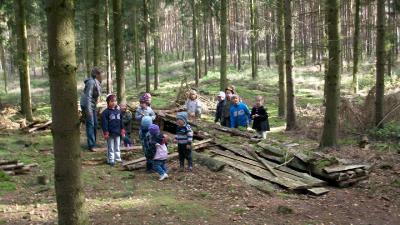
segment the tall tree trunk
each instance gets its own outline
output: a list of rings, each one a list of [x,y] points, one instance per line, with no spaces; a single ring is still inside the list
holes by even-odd
[[[293,41],[292,18],[292,0],[285,0],[285,11],[284,15],[285,33],[285,44],[286,78],[287,103],[286,123],[286,130],[292,130],[296,128],[296,123],[295,100],[294,91],[293,74],[292,70],[293,66]]]
[[[241,44],[240,38],[241,40],[240,32],[238,28],[239,28],[239,12],[238,8],[239,2],[235,2],[235,17],[237,30],[236,33],[236,39],[237,63],[237,68],[240,72],[241,68],[241,47],[240,42]]]
[[[220,46],[221,44],[220,53],[221,57],[220,68],[220,90],[224,90],[227,86],[228,82],[227,77],[227,29],[227,0],[221,0],[221,14],[220,19],[221,17],[220,26]]]
[[[109,0],[105,0],[105,31],[106,51],[106,73],[107,89],[107,93],[112,93],[113,91],[112,81],[111,62],[111,50],[109,34]]]
[[[119,102],[124,103],[126,102],[125,89],[125,84],[124,65],[124,61],[123,38],[123,32],[122,25],[123,27],[122,18],[122,0],[113,0],[113,16],[114,36],[115,64],[116,70],[117,92],[117,98]]]
[[[284,51],[285,53],[284,44],[284,24],[283,17],[284,11],[283,4],[283,0],[277,0],[277,9],[276,7],[277,13],[277,17],[276,21],[277,25],[276,24],[277,30],[277,39],[276,60],[278,65],[279,83],[279,97],[278,116],[282,118],[284,118],[286,114],[286,89],[285,82],[286,84],[285,70],[285,66]]]
[[[143,27],[144,25],[144,38],[145,58],[145,68],[146,86],[146,92],[150,92],[150,60],[149,41],[149,19],[148,4],[148,0],[143,0],[143,8],[144,18],[144,22]]]
[[[159,21],[159,0],[154,0],[153,3],[153,16],[154,24],[153,31],[153,35],[154,47],[153,45],[154,53],[154,90],[157,90],[159,85],[159,77],[158,70],[160,52],[159,47],[160,40]]]
[[[354,94],[358,92],[358,75],[357,77],[358,70],[359,52],[360,46],[359,42],[360,30],[360,0],[355,0],[355,6],[354,4],[355,9],[354,16],[354,25],[353,54],[353,80],[352,82]]]
[[[8,92],[8,86],[7,81],[8,79],[6,63],[5,54],[3,43],[4,42],[0,41],[0,59],[2,67],[3,72],[4,86],[4,90],[7,95]]]
[[[207,75],[208,71],[207,55],[208,45],[208,40],[207,23],[207,16],[209,15],[207,12],[207,1],[202,0],[204,1],[202,2],[203,14],[203,33],[204,51],[204,75]]]
[[[18,65],[20,77],[21,102],[21,107],[22,113],[28,121],[33,121],[32,109],[31,102],[30,81],[28,59],[27,37],[26,28],[26,20],[25,7],[24,0],[14,0],[15,5],[16,21],[17,41],[18,61]]]
[[[90,47],[89,40],[89,25],[88,14],[85,14],[84,18],[85,22],[85,57],[86,73],[89,78],[90,76],[90,70],[91,72],[90,66],[90,62],[89,45]]]
[[[376,88],[375,111],[375,123],[379,128],[383,128],[383,122],[382,122],[384,110],[384,75],[386,58],[385,45],[385,0],[377,0],[377,26],[376,30],[377,34],[376,39]]]
[[[93,0],[93,8],[92,6],[93,14],[93,65],[94,67],[98,67],[99,65],[99,60],[100,56],[99,53],[100,47],[100,43],[99,39],[100,33],[99,27],[100,21],[100,0]]]
[[[84,192],[81,177],[81,157],[79,121],[77,99],[76,69],[74,23],[74,0],[48,0],[46,9],[47,15],[48,39],[50,91],[52,118],[52,129],[55,164],[54,176],[58,215],[58,224],[63,225],[84,225],[89,224],[89,220],[84,208]]]
[[[135,80],[136,88],[138,88],[141,80],[140,71],[140,49],[138,33],[138,9],[139,7],[137,2],[135,2],[133,6],[133,42],[134,46],[133,47],[134,51],[135,71]]]
[[[340,94],[340,47],[339,24],[339,11],[340,7],[339,0],[325,0],[326,19],[328,40],[329,40],[328,45],[329,56],[328,57],[328,68],[326,76],[326,106],[323,131],[320,144],[321,147],[334,146],[337,144],[338,117],[338,113]]]
[[[256,11],[255,0],[250,0],[250,24],[251,34],[250,32],[251,38],[251,58],[252,74],[252,78],[253,80],[257,79],[257,48],[256,44],[257,38],[257,31],[256,22],[257,18],[255,18],[256,16]]]
[[[214,68],[215,65],[215,38],[213,18],[211,16],[210,18],[210,33],[211,39],[210,44],[211,44],[212,60],[212,64]],[[226,38],[226,33],[225,36]]]
[[[191,0],[192,16],[192,27],[193,45],[193,53],[195,72],[195,85],[198,86],[199,82],[199,66],[198,51],[197,46],[198,48],[197,37],[197,22],[196,2],[195,0]]]

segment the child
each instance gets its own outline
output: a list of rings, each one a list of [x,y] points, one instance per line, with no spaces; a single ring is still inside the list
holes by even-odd
[[[184,162],[186,158],[188,161],[188,171],[192,171],[193,167],[192,160],[192,153],[191,153],[193,137],[193,132],[190,126],[187,122],[188,122],[188,116],[186,112],[178,112],[176,118],[177,128],[174,142],[177,142],[178,146],[179,159],[180,165],[180,171],[184,171]]]
[[[259,138],[266,139],[267,132],[265,132],[270,130],[268,118],[268,114],[266,110],[263,106],[263,99],[261,96],[257,96],[256,99],[256,103],[251,112],[251,117],[253,120],[253,124],[252,128],[255,129]]]
[[[226,127],[230,127],[230,109],[232,105],[231,98],[232,95],[235,94],[235,88],[233,85],[229,85],[225,90],[225,99],[223,103],[221,119],[221,125]]]
[[[143,152],[145,157],[146,157],[146,170],[147,172],[151,172],[152,170],[152,159],[149,155],[149,147],[148,130],[150,126],[152,123],[152,118],[149,116],[144,116],[142,120],[141,121],[141,126],[139,132],[139,138],[142,145]]]
[[[140,103],[139,107],[136,109],[135,118],[138,122],[140,122],[144,116],[149,116],[153,119],[151,120],[155,120],[156,116],[154,112],[150,106],[151,96],[150,99],[148,95],[145,95],[149,93],[145,93],[140,99],[139,101]]]
[[[115,95],[111,94],[108,95],[106,100],[107,102],[107,109],[103,111],[102,116],[102,128],[104,137],[107,141],[107,145],[108,149],[107,154],[107,163],[111,166],[115,166],[115,161],[122,162],[120,155],[120,136],[125,137],[125,131],[123,128],[121,117],[121,113],[117,106],[117,99]]]
[[[249,124],[250,118],[250,112],[246,104],[243,103],[239,101],[239,97],[236,95],[232,95],[231,97],[232,105],[230,109],[230,127],[233,128],[243,127],[247,128]]]
[[[166,143],[166,139],[162,133],[160,131],[159,125],[153,124],[149,126],[149,152],[149,156],[153,158],[153,168],[160,176],[159,180],[161,181],[168,177],[166,164],[166,160],[168,156],[168,152]]]
[[[126,134],[124,138],[123,137],[124,146],[126,147],[130,147],[133,143],[131,138],[132,126],[132,113],[128,110],[127,109],[127,105],[125,104],[120,104],[121,115],[122,119],[123,127],[126,132]]]
[[[186,105],[187,113],[188,113],[190,118],[193,119],[202,117],[201,116],[201,104],[200,100],[196,99],[198,98],[198,96],[195,90],[191,90],[189,93],[189,95],[185,105]]]
[[[215,119],[214,121],[216,124],[219,120],[222,124],[222,117],[224,102],[225,96],[225,92],[223,92],[221,91],[217,97],[218,101],[218,103],[216,109]]]

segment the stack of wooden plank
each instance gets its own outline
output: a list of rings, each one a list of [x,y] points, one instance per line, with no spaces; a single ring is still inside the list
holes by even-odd
[[[370,166],[366,164],[356,164],[342,163],[342,160],[320,153],[315,153],[311,152],[307,155],[299,151],[291,151],[282,147],[273,146],[262,143],[258,143],[258,146],[262,149],[259,153],[261,156],[271,161],[287,165],[292,168],[310,173],[311,174],[339,187],[346,187],[368,178]]]
[[[20,162],[17,160],[0,160],[0,170],[1,170],[6,174],[11,175],[15,175],[26,174],[32,171],[32,168],[36,167],[39,165],[35,163],[26,165],[24,163]]]
[[[299,172],[285,166],[280,166],[276,163],[270,161],[263,158],[259,155],[249,146],[241,147],[222,144],[217,144],[218,148],[213,148],[209,150],[214,156],[213,158],[222,162],[235,169],[240,171],[244,174],[260,180],[264,180],[290,190],[306,191],[313,192],[313,188],[324,186],[326,182],[302,172]],[[328,192],[328,190],[324,188],[324,193]]]

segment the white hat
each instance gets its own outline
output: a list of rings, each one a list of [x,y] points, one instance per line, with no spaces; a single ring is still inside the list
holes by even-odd
[[[222,97],[220,98],[225,99],[225,93],[226,92],[220,91],[218,95],[218,97]]]

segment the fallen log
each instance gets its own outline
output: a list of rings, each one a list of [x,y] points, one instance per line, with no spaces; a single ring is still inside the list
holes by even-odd
[[[19,162],[15,164],[12,164],[4,165],[0,166],[1,171],[2,170],[13,170],[21,168],[24,166],[24,163],[19,163]]]
[[[135,160],[137,162],[125,165],[123,163],[125,170],[130,170],[128,171],[134,170],[141,169],[146,167],[146,161],[145,157],[142,157]],[[179,154],[176,152],[175,152],[168,155],[168,159],[166,160],[171,160],[178,157]]]
[[[142,146],[136,145],[137,146],[124,147],[126,146],[120,147],[120,151],[123,152],[135,151],[142,150]],[[108,148],[106,147],[102,147],[98,148],[95,148],[95,151],[98,152],[102,152],[107,151]]]
[[[37,130],[42,129],[49,127],[52,123],[52,121],[50,120],[45,123],[34,127],[28,130],[28,133],[31,133]]]
[[[325,172],[329,174],[329,173],[340,172],[351,170],[364,168],[368,165],[340,165],[338,166],[332,166],[326,167],[322,170]]]
[[[0,160],[0,166],[2,165],[15,164],[19,162],[16,160]]]
[[[201,165],[205,166],[210,170],[214,172],[218,172],[224,169],[224,168],[226,164],[223,162],[217,160],[205,154],[201,154],[196,152],[192,152],[193,157],[193,161],[194,160]]]

